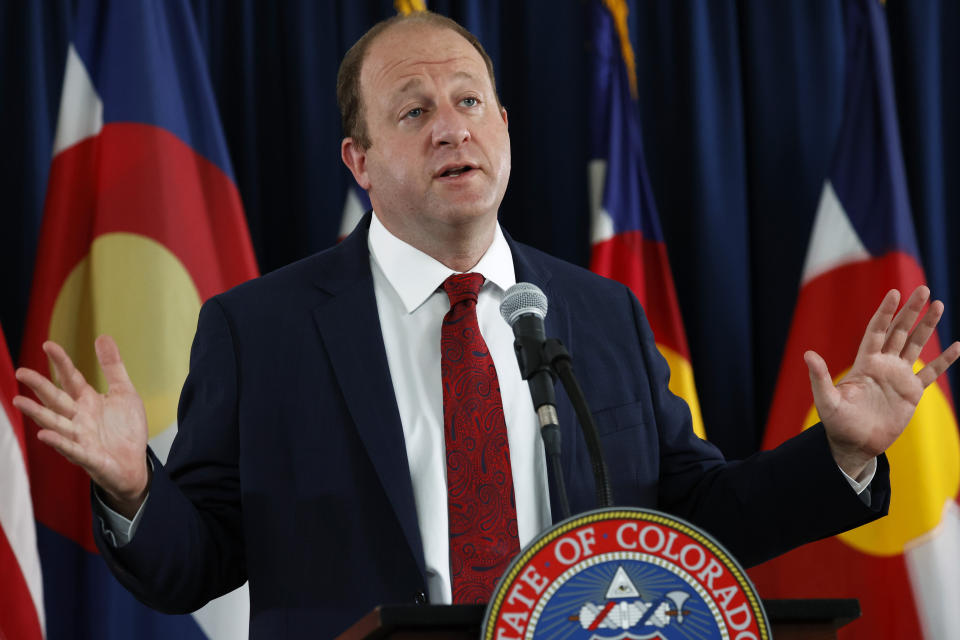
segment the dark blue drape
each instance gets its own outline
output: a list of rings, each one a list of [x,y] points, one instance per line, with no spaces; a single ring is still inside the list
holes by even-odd
[[[844,50],[841,0],[758,2],[661,0],[633,3],[629,21],[637,60],[645,151],[686,325],[708,434],[731,457],[754,451],[760,439],[789,326],[812,221],[839,124],[843,95]],[[339,160],[340,129],[333,88],[339,59],[351,43],[376,20],[394,12],[390,0],[285,0],[280,2],[192,0],[259,264],[264,273],[334,243],[349,179]],[[501,212],[501,221],[512,236],[582,265],[589,255],[586,161],[588,23],[585,2],[446,0],[427,4],[461,21],[479,35],[496,63],[500,94],[509,114],[513,151],[513,176]],[[950,0],[917,2],[890,0],[887,5],[902,141],[921,253],[933,292],[949,305],[942,341],[960,338],[960,236],[958,176],[960,139],[958,90],[960,6]],[[26,310],[72,13],[70,0],[0,3],[0,96],[3,170],[0,175],[5,202],[0,243],[0,320],[16,357]]]

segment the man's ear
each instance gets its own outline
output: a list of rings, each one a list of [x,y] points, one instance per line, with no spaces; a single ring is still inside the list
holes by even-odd
[[[345,137],[341,143],[341,157],[343,162],[350,170],[359,186],[367,191],[370,187],[370,181],[366,169],[366,153],[352,137]]]
[[[500,109],[502,120],[503,118],[504,123],[508,126],[508,118],[507,111],[505,107],[501,107]]]

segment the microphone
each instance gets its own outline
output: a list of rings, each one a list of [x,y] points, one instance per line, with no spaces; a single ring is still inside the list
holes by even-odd
[[[548,308],[547,296],[534,284],[521,282],[510,287],[506,292],[500,306],[501,315],[513,330],[515,338],[514,346],[523,379],[528,381],[531,395],[541,428],[551,424],[559,424],[555,405],[554,376],[549,365],[543,358],[543,345],[546,340],[544,321]]]
[[[515,338],[514,346],[522,378],[527,380],[537,417],[548,463],[552,469],[557,490],[556,495],[564,519],[570,518],[570,509],[564,481],[561,457],[561,435],[556,407],[553,371],[544,356],[545,335],[544,320],[548,307],[546,295],[535,285],[528,283],[517,283],[506,291],[500,306],[501,315],[513,330]]]
[[[528,380],[534,406],[537,412],[546,453],[554,469],[554,474],[558,481],[561,507],[565,517],[570,513],[560,465],[561,438],[553,383],[556,376],[560,378],[581,425],[593,469],[598,507],[609,507],[613,505],[613,495],[597,429],[585,396],[574,374],[570,354],[559,340],[546,338],[543,321],[548,308],[546,295],[536,286],[530,283],[518,283],[508,289],[500,306],[501,315],[512,328],[515,336],[515,350],[523,379]]]

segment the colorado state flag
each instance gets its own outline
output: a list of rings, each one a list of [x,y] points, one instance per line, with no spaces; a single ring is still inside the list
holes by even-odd
[[[925,282],[912,223],[895,111],[891,66],[884,13],[877,0],[848,0],[843,4],[846,29],[846,97],[840,132],[812,230],[802,282],[767,427],[764,448],[771,448],[818,421],[802,353],[811,348],[823,356],[830,370],[841,377],[852,365],[864,328],[880,300],[891,287],[907,293]],[[957,501],[960,484],[960,441],[955,412],[946,378],[942,375],[925,393],[908,428],[887,453],[890,462],[892,490],[889,516],[863,527],[802,548],[750,571],[763,597],[852,597],[859,598],[864,616],[841,631],[841,638],[954,638],[960,630],[960,512]],[[935,334],[921,353],[917,369],[940,353],[940,344]]]
[[[666,250],[650,186],[642,150],[642,140],[636,99],[636,82],[634,56],[627,29],[627,0],[594,0],[591,5],[593,27],[592,94],[590,98],[590,162],[588,167],[592,242],[591,270],[628,285],[644,307],[659,350],[667,361],[671,371],[669,389],[686,400],[690,408],[696,434],[706,437],[694,381],[689,352]]]
[[[40,344],[49,338],[63,345],[91,384],[106,391],[93,348],[94,337],[107,332],[116,339],[130,375],[145,404],[153,449],[164,459],[176,429],[176,411],[180,389],[187,372],[190,346],[202,300],[258,274],[191,9],[185,0],[77,1],[67,63],[21,363],[48,375],[50,370]],[[96,552],[91,532],[90,483],[85,473],[36,440],[36,426],[30,423],[26,440],[43,573],[49,638],[156,638],[245,637],[249,607],[245,590],[236,591],[225,615],[215,602],[193,616],[163,616],[140,605],[112,578]]]

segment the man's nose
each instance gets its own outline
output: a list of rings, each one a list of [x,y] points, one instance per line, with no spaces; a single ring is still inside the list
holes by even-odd
[[[443,105],[438,108],[433,122],[432,141],[435,146],[441,146],[448,145],[456,147],[470,140],[471,135],[466,116],[461,113],[452,105]]]

